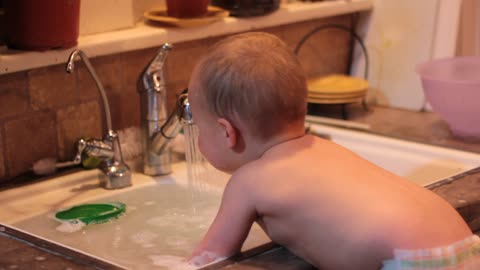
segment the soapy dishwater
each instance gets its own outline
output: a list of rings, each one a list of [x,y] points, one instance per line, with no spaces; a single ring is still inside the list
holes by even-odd
[[[221,194],[215,190],[203,192],[196,192],[193,199],[188,185],[173,184],[168,182],[138,188],[128,192],[109,195],[91,203],[110,201],[121,201],[128,205],[126,215],[103,224],[94,224],[90,225],[65,223],[60,225],[51,213],[41,215],[16,223],[15,226],[44,238],[98,257],[126,268],[138,270],[145,269],[194,269],[186,261],[207,230],[214,218],[220,204]],[[250,247],[258,245],[252,243]],[[177,261],[181,265],[176,265]]]
[[[145,230],[137,232],[130,236],[131,241],[135,243],[139,244],[145,247],[145,246],[149,247],[153,241],[157,238],[158,238],[158,234],[152,232],[147,230]]]

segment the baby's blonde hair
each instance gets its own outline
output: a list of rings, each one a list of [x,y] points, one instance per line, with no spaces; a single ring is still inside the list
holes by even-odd
[[[306,112],[306,99],[307,95],[306,78],[296,57],[283,41],[273,35],[260,32],[248,32],[229,37],[217,43],[205,57],[201,59],[197,68],[197,78],[210,111],[220,117],[225,118],[235,123],[239,120],[247,127],[252,135],[263,140],[269,139],[274,135],[287,129],[294,124],[303,123]]]

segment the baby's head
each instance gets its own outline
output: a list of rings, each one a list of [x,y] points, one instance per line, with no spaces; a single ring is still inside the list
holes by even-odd
[[[199,87],[205,97],[206,105],[211,112],[218,116],[234,122],[241,121],[255,137],[261,140],[265,140],[297,123],[301,123],[302,127],[306,112],[306,102],[307,92],[305,75],[296,57],[288,46],[274,35],[258,32],[249,32],[243,34],[235,35],[218,42],[199,63],[196,68],[195,75]]]
[[[254,138],[260,142],[266,142],[278,135],[293,129],[303,130],[304,121],[306,112],[306,102],[307,92],[305,75],[296,57],[290,48],[276,36],[270,34],[257,32],[249,32],[229,37],[219,42],[212,47],[207,55],[200,60],[195,69],[189,86],[192,104],[196,105],[215,117],[228,120],[234,128],[250,138]],[[199,120],[194,111],[194,121]]]

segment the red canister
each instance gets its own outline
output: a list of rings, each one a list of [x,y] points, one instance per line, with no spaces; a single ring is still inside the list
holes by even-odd
[[[204,16],[207,13],[208,9],[209,0],[167,0],[167,15],[171,17],[184,18],[191,18]]]
[[[10,48],[26,50],[33,50],[42,51],[52,49],[72,47],[76,45],[79,31],[80,0],[5,0],[4,4],[6,28],[6,43]]]

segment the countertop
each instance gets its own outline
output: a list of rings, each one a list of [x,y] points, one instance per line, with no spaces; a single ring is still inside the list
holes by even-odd
[[[377,106],[371,107],[366,111],[360,105],[352,104],[347,107],[348,120],[369,124],[371,128],[370,132],[391,137],[480,153],[480,141],[468,141],[456,138],[452,135],[446,123],[436,114],[432,112],[416,112]],[[104,263],[96,263],[89,259],[64,249],[52,251],[52,247],[37,239],[25,238],[19,235],[4,229],[3,233],[0,229],[0,270],[13,269],[116,269],[115,267]],[[443,185],[431,189],[444,198],[455,207],[467,222],[473,231],[480,231],[480,214],[480,169],[474,169],[452,179]],[[292,269],[299,270],[314,269],[312,266],[295,256],[282,247],[273,244],[262,248],[265,252],[258,255],[254,252],[235,257],[231,260],[206,268],[207,269]],[[328,116],[338,118],[342,116],[341,109],[334,106],[325,110],[316,112],[323,116]]]

